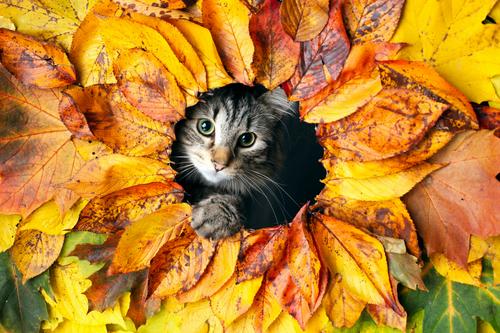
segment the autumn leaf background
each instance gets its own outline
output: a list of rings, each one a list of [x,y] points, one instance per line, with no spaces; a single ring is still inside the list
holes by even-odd
[[[477,332],[499,332],[500,231],[498,202],[500,85],[500,5],[497,1],[337,0],[113,0],[0,0],[0,332]],[[191,209],[168,161],[176,122],[183,118],[186,107],[196,104],[200,93],[235,82],[283,88],[291,101],[299,101],[301,120],[316,125],[316,136],[325,153],[321,161],[326,171],[323,190],[302,207],[288,224],[243,231],[225,240],[213,241],[198,237],[190,226]]]

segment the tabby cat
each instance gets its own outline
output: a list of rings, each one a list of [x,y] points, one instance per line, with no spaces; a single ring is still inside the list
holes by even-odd
[[[281,170],[286,156],[285,140],[287,136],[286,118],[296,118],[293,104],[289,102],[282,89],[267,91],[262,87],[249,87],[239,84],[232,84],[213,91],[202,96],[199,103],[186,110],[186,118],[177,124],[176,131],[177,139],[174,145],[172,157],[174,167],[178,172],[178,180],[190,195],[189,200],[193,205],[192,227],[201,236],[212,239],[220,239],[238,232],[244,223],[251,203],[259,197],[264,197],[272,208],[271,198],[278,198],[271,188],[279,185],[276,181]]]

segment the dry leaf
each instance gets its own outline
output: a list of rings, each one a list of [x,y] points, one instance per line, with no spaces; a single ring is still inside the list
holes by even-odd
[[[281,23],[286,33],[296,41],[307,41],[317,36],[325,26],[328,20],[329,6],[329,0],[316,0],[312,1],[300,0],[284,0],[280,10]]]

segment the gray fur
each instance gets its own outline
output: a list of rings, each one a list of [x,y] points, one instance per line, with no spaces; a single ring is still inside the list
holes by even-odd
[[[265,92],[238,84],[234,84],[216,90],[202,97],[200,102],[187,110],[186,119],[180,122],[176,127],[177,138],[173,150],[173,158],[174,166],[179,173],[178,179],[192,196],[191,200],[194,204],[192,226],[199,235],[213,239],[220,239],[236,233],[244,223],[244,207],[247,200],[273,182],[282,167],[285,156],[283,142],[285,135],[285,128],[282,121],[283,117],[294,113],[290,103],[281,89]],[[215,133],[208,137],[198,133],[197,124],[200,118],[208,118],[215,122]],[[214,166],[215,150],[230,151],[228,161],[223,170],[217,171]],[[238,137],[245,132],[252,132],[256,134],[256,142],[248,148],[238,146]]]

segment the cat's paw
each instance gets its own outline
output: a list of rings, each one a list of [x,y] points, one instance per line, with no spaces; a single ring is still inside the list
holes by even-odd
[[[213,240],[217,240],[228,237],[238,232],[242,226],[237,212],[234,214],[222,209],[220,203],[214,203],[207,200],[202,200],[199,204],[194,206],[193,209],[192,220],[191,225],[198,235]]]

